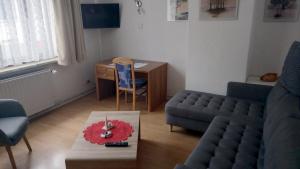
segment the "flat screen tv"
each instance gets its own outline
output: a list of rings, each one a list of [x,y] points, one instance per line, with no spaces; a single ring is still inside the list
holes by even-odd
[[[120,26],[120,19],[119,4],[81,4],[83,23],[83,27],[87,29],[100,28],[119,28]]]

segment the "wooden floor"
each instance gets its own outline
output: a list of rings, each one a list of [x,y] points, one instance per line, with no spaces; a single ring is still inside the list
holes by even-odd
[[[64,165],[65,156],[69,149],[70,149],[82,126],[87,119],[91,111],[95,111],[115,110],[115,99],[113,98],[107,99],[103,101],[97,101],[95,93],[64,106],[34,121],[31,123],[27,132],[27,136],[32,147],[33,151],[30,155],[24,142],[22,141],[12,149],[14,154],[18,169],[65,169],[65,163]],[[169,127],[165,122],[165,115],[162,107],[153,112],[149,113],[143,100],[139,100],[137,106],[137,110],[142,110],[141,115],[141,154],[139,157],[138,165],[140,169],[173,169],[177,163],[183,163],[184,161],[191,152],[198,142],[201,134],[183,130],[183,129],[175,127],[174,130],[177,132],[169,132]],[[4,147],[0,147],[0,169],[10,169],[11,167],[8,156]],[[125,103],[122,99],[121,104],[121,110],[130,110],[131,106],[131,103]]]

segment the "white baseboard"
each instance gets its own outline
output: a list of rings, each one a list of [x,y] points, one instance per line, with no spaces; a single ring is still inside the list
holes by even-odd
[[[92,89],[91,89],[87,91],[83,92],[76,96],[65,100],[55,105],[44,110],[33,115],[29,116],[29,120],[31,121],[36,119],[48,113],[65,105],[72,102],[77,100],[94,92],[95,92],[96,89],[94,88]]]

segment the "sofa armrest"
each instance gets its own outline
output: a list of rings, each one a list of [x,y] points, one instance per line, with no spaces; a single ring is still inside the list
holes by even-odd
[[[11,117],[26,116],[26,115],[25,111],[23,107],[18,101],[9,99],[0,99],[0,118]]]
[[[235,82],[230,82],[228,83],[227,92],[227,96],[242,99],[251,100],[265,103],[269,94],[273,87],[273,86],[262,85],[254,84],[243,83]]]
[[[177,164],[174,169],[191,169],[191,168],[181,164]]]

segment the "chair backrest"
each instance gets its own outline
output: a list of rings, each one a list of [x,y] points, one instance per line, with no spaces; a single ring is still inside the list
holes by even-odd
[[[119,89],[131,89],[135,90],[136,86],[135,85],[135,80],[134,67],[134,63],[132,59],[125,57],[116,57],[118,58],[114,58],[112,61],[115,65],[115,74],[116,78],[117,86]]]
[[[25,117],[27,116],[25,111],[23,107],[18,101],[10,99],[0,99],[0,118],[15,117],[22,116],[20,117]]]

